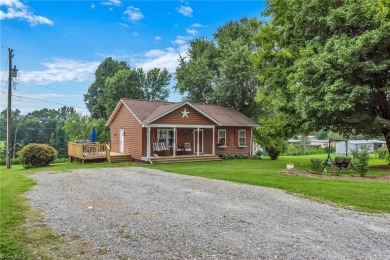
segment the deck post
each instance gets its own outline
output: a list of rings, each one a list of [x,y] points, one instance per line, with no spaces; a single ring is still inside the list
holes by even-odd
[[[173,130],[174,134],[173,139],[172,149],[173,153],[173,157],[176,157],[176,148],[177,144],[175,143],[177,143],[176,136],[176,127],[174,127]]]
[[[151,142],[150,137],[151,129],[148,125],[147,130],[147,158],[148,160],[151,156],[151,145],[150,140]]]
[[[212,133],[212,154],[215,155],[215,126],[213,126]]]
[[[200,129],[198,126],[197,131],[197,156],[199,156],[199,142],[200,144],[199,139],[199,133]]]

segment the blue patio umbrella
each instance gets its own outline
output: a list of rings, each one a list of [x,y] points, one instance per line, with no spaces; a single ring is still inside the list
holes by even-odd
[[[97,127],[93,126],[92,131],[90,136],[90,140],[93,142],[97,141],[98,137],[97,136],[96,128]]]

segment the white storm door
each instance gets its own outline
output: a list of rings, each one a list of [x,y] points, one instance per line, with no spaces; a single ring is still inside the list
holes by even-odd
[[[124,129],[120,129],[119,138],[119,143],[120,153],[124,153],[124,140],[125,134]]]

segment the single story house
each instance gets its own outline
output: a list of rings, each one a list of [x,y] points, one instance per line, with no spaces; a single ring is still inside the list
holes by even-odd
[[[386,143],[385,141],[375,140],[350,140],[346,141],[341,141],[336,143],[336,154],[348,154],[352,152],[350,151],[360,151],[364,145],[367,147],[369,153],[373,153],[380,147],[385,147]]]
[[[189,102],[150,101],[129,99],[121,99],[106,123],[110,129],[111,151],[131,155],[133,159],[149,161],[151,157],[190,155],[196,156],[203,155],[232,154],[252,154],[252,132],[259,124],[232,108],[214,105],[198,104],[193,104]]]

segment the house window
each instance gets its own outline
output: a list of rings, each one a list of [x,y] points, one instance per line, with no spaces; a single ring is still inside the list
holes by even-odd
[[[238,136],[239,146],[242,147],[246,147],[246,130],[239,130],[238,132]]]
[[[225,129],[222,129],[218,130],[218,146],[226,146],[226,131]]]
[[[171,147],[173,143],[174,139],[174,131],[170,129],[158,129],[157,132],[158,139],[158,143],[164,143],[167,147]]]

